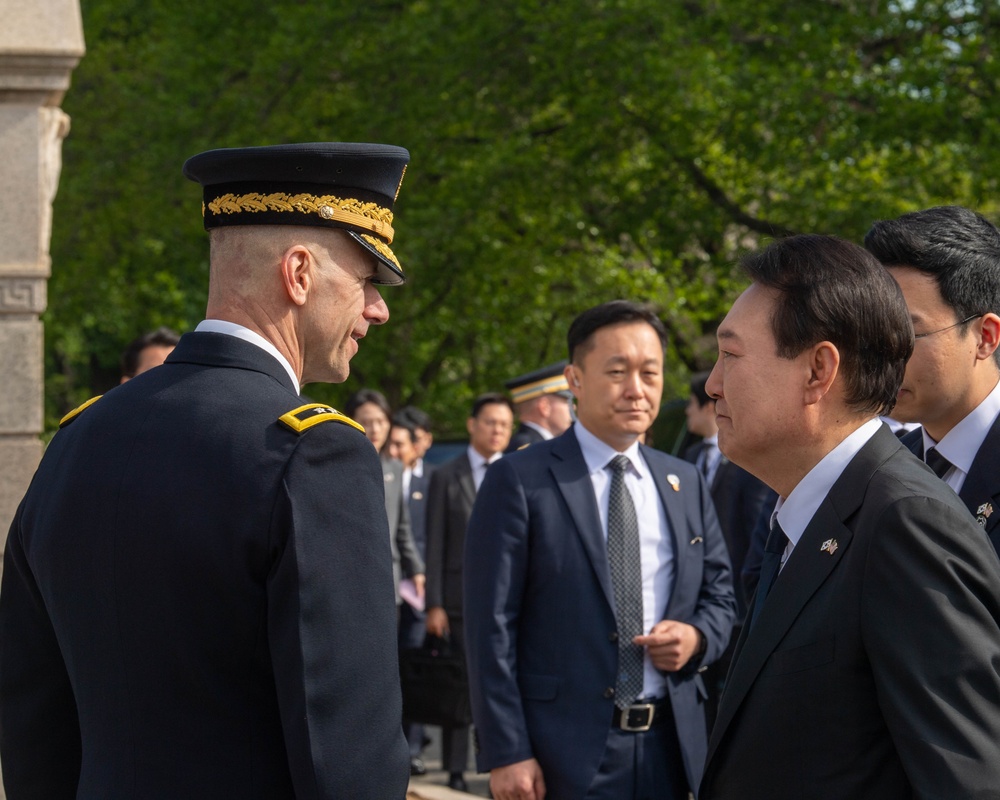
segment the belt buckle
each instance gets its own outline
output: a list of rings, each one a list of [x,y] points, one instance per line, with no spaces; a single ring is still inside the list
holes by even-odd
[[[632,732],[641,732],[648,731],[652,725],[655,713],[655,705],[651,703],[645,704],[634,704],[622,710],[620,728],[625,731]],[[633,712],[637,715],[643,714],[638,718],[645,721],[639,721],[633,722]]]

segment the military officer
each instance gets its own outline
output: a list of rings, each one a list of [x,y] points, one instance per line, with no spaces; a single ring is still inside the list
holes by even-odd
[[[211,264],[206,319],[182,339],[165,363],[67,415],[43,459],[10,529],[0,596],[0,753],[7,796],[21,798],[401,798],[408,782],[407,748],[401,732],[392,569],[379,460],[359,425],[327,405],[303,402],[300,384],[344,381],[365,336],[389,317],[379,286],[404,282],[393,249],[393,206],[409,156],[404,148],[366,144],[318,143],[208,151],[187,160],[183,173],[203,187],[204,223],[210,234]]]
[[[573,397],[564,374],[567,361],[563,360],[509,380],[504,385],[510,393],[519,422],[519,427],[512,437],[506,452],[510,453],[534,443],[551,439],[564,433],[573,422],[571,407]]]

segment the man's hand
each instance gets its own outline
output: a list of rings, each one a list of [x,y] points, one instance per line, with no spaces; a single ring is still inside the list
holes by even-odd
[[[493,769],[490,773],[490,790],[494,800],[544,800],[546,792],[541,768],[535,758]]]
[[[683,668],[699,648],[702,636],[701,632],[693,626],[682,622],[671,620],[662,620],[656,624],[648,635],[636,636],[632,642],[646,648],[655,667],[661,671],[675,672]]]
[[[427,609],[426,616],[426,627],[427,633],[443,638],[449,635],[450,631],[449,622],[447,614],[442,607],[436,606]]]
[[[412,579],[418,598],[423,598],[425,593],[425,586],[426,582],[425,575],[421,573],[413,576]]]

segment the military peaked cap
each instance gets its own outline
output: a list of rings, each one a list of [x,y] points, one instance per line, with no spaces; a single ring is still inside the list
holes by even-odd
[[[375,281],[382,284],[401,284],[405,279],[400,265],[390,246],[394,238],[392,210],[409,160],[408,150],[392,145],[326,142],[212,150],[190,157],[183,166],[184,175],[202,185],[204,226],[209,230],[220,226],[285,224],[339,228],[344,230],[359,244],[377,258],[380,266]]]
[[[564,360],[509,380],[505,382],[505,386],[511,392],[512,401],[516,404],[548,394],[558,394],[568,398],[572,397],[568,384],[564,375],[564,369],[568,362]]]

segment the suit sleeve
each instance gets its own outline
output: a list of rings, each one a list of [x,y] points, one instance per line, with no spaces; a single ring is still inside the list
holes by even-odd
[[[442,468],[437,470],[431,475],[426,510],[426,541],[425,608],[444,607],[443,582],[447,513],[448,469]]]
[[[532,753],[517,680],[517,628],[525,587],[529,552],[528,512],[524,491],[515,471],[505,458],[491,465],[477,495],[467,534],[463,575],[464,586],[466,653],[469,670],[470,695],[478,744],[477,765],[483,771],[531,758]]]
[[[909,497],[888,507],[881,518],[868,555],[863,589],[862,634],[875,679],[880,706],[908,778],[919,798],[996,797],[1000,779],[1000,761],[997,750],[1000,734],[1000,564],[982,532],[966,514],[931,497]]]
[[[681,672],[689,672],[703,665],[713,663],[723,654],[729,642],[735,620],[736,608],[731,566],[726,545],[711,496],[706,484],[699,478],[701,489],[700,519],[704,549],[702,582],[694,612],[690,618],[681,620],[697,627],[706,638],[706,650],[700,659],[692,659]]]
[[[74,695],[55,633],[23,548],[20,533],[21,513],[19,509],[8,535],[0,596],[0,756],[3,766],[3,781],[8,797],[44,800],[69,800],[76,797],[82,758],[80,731]]]
[[[399,688],[392,564],[379,460],[363,435],[336,423],[326,423],[303,434],[287,466],[272,520],[272,537],[283,544],[268,579],[268,634],[288,758],[297,798],[353,797],[374,800],[403,797],[408,779],[408,754],[401,730],[401,697]]]

